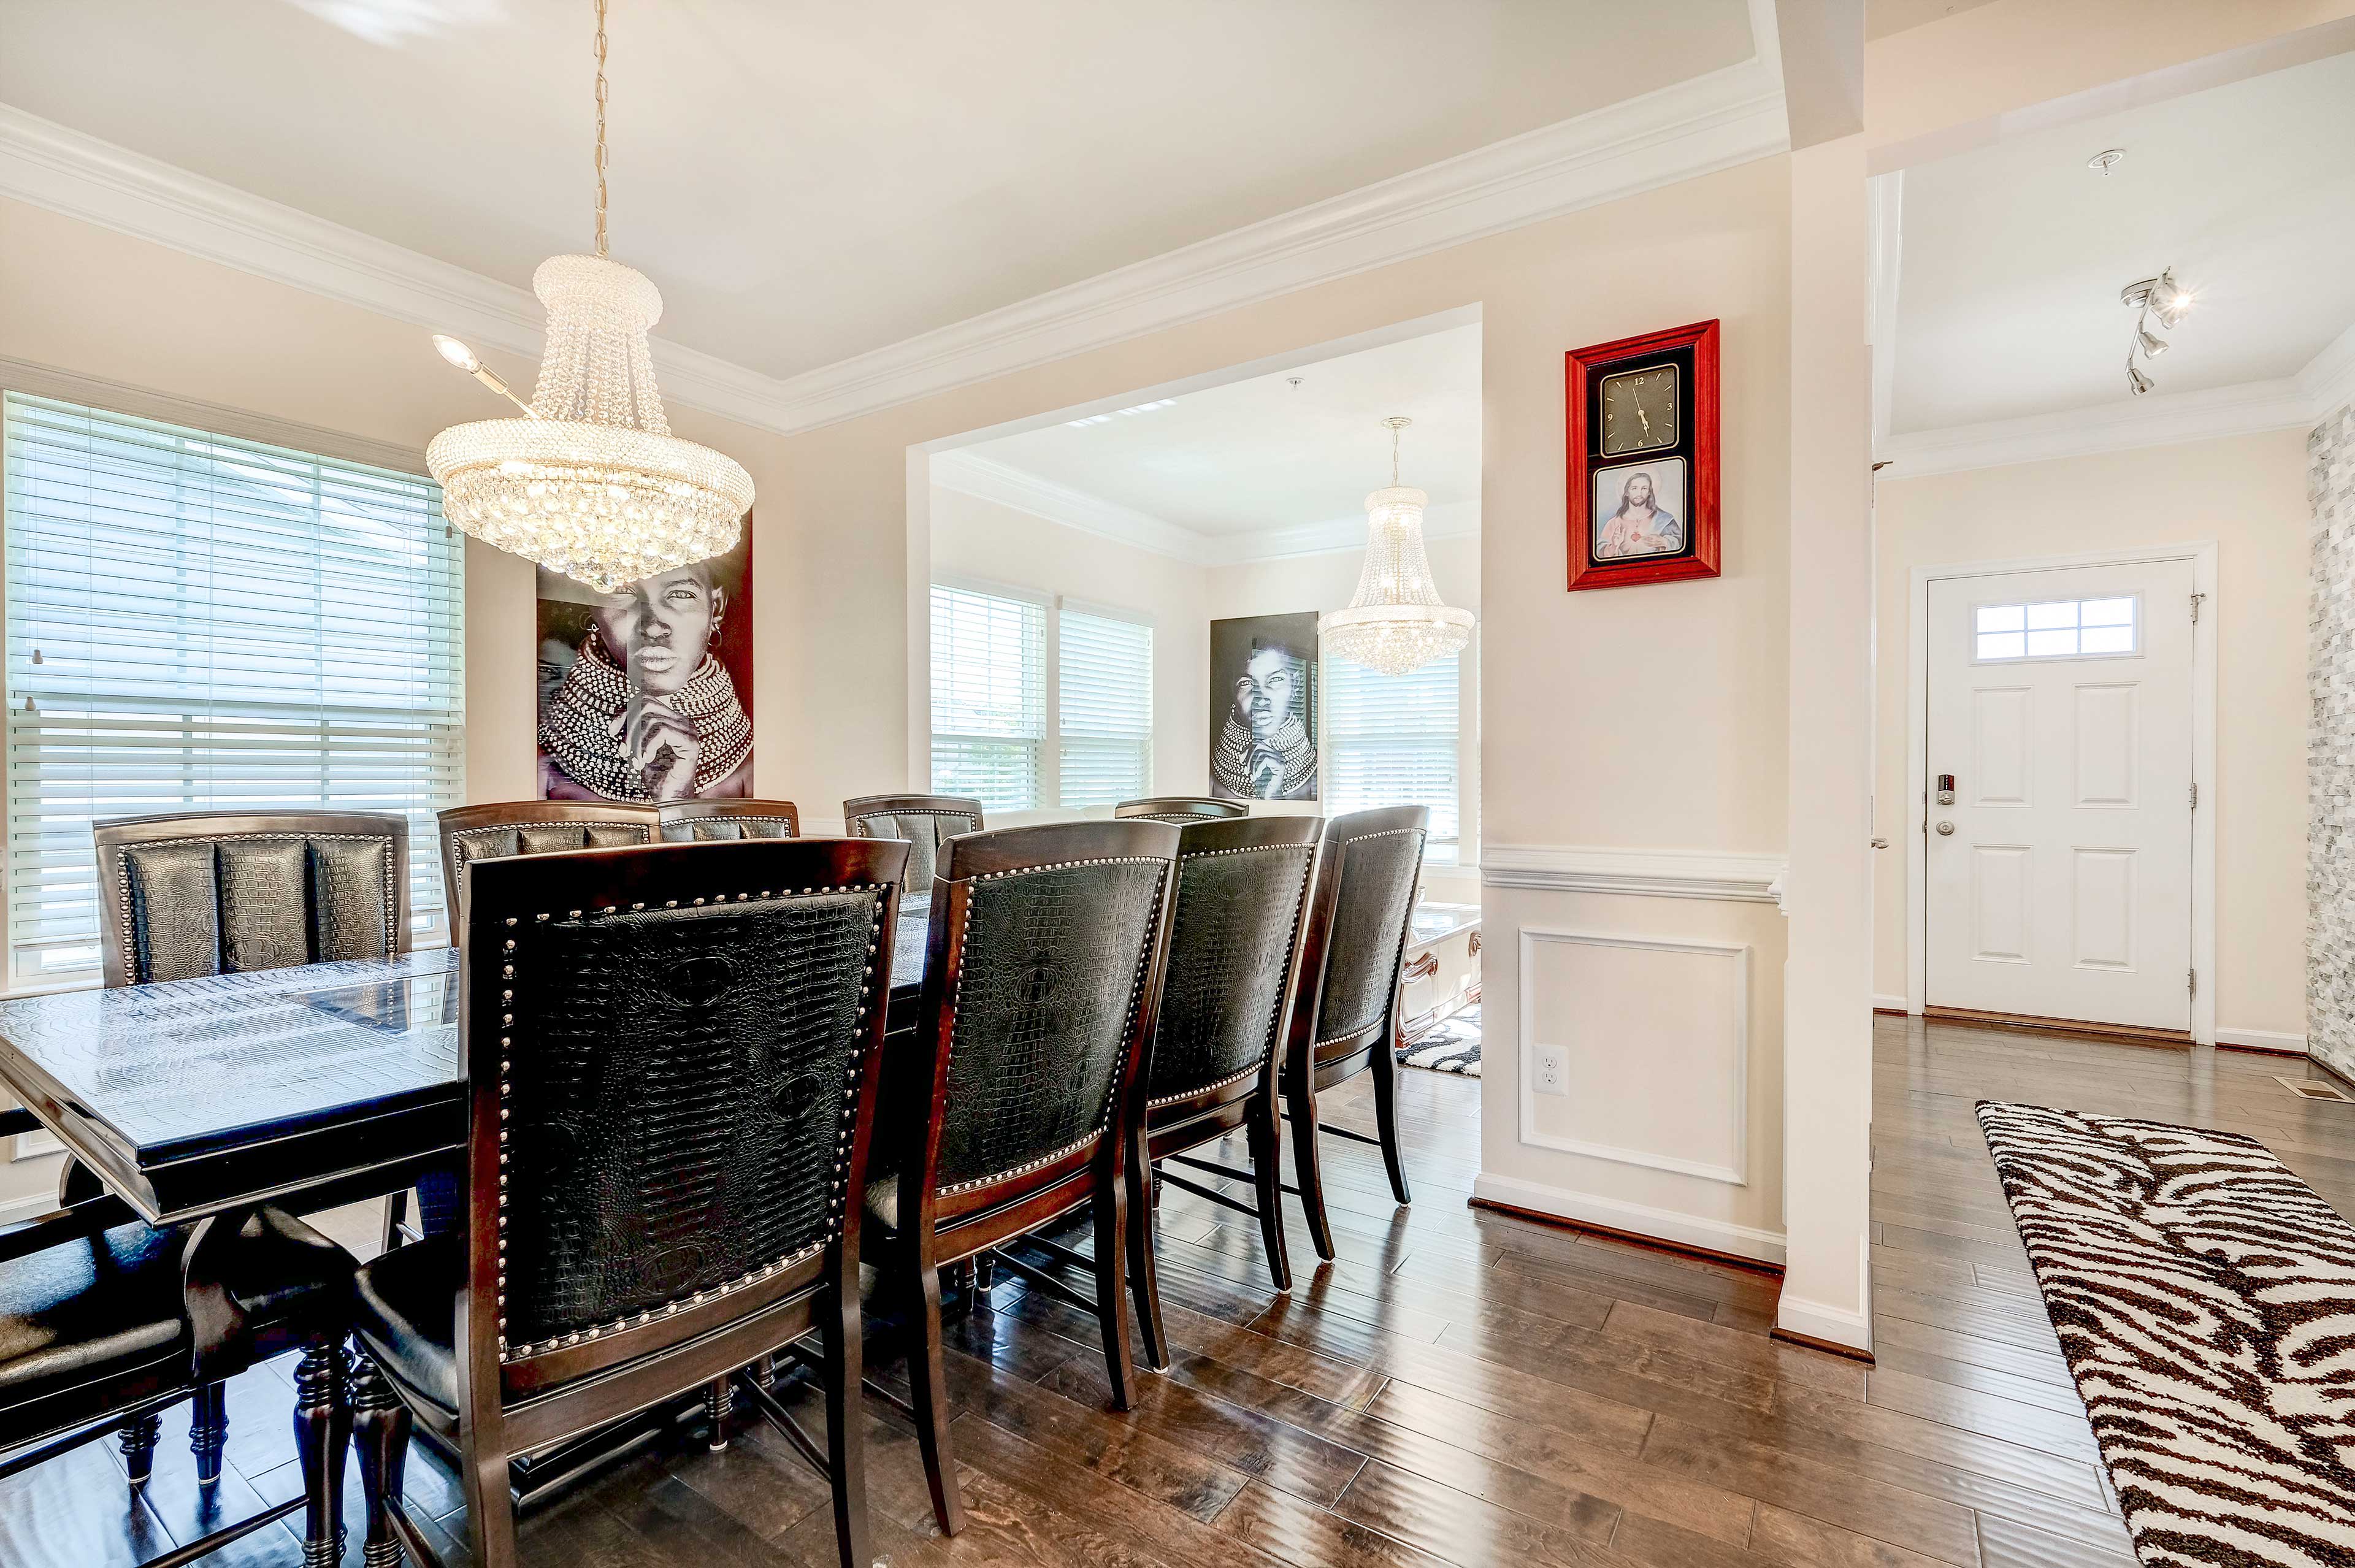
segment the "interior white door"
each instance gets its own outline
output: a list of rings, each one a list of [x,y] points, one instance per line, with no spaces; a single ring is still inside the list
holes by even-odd
[[[1929,1006],[2173,1030],[2190,1028],[2192,812],[2191,698],[2194,568],[2189,560],[1933,580],[1928,595],[1926,1000]],[[1952,801],[1939,799],[1945,775],[1952,775]]]

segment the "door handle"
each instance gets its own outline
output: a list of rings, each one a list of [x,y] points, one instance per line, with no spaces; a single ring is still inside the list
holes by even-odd
[[[1870,847],[1875,849],[1883,849],[1888,848],[1890,842],[1886,837],[1875,837],[1870,839]]]
[[[1935,826],[1936,832],[1942,836],[1950,836],[1955,831],[1954,823],[1950,820],[1941,820]]]

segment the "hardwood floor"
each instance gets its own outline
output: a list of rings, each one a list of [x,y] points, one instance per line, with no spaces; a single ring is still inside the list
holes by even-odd
[[[2091,1042],[1881,1019],[1876,1025],[1874,1219],[1877,1367],[1771,1341],[1774,1282],[1761,1275],[1522,1222],[1465,1206],[1476,1161],[1478,1084],[1431,1072],[1401,1074],[1416,1204],[1393,1207],[1376,1150],[1327,1140],[1338,1260],[1318,1268],[1294,1214],[1295,1291],[1279,1298],[1268,1289],[1252,1221],[1170,1189],[1164,1199],[1160,1255],[1175,1364],[1126,1415],[1111,1412],[1092,1320],[1007,1281],[951,1328],[955,1445],[973,1524],[953,1541],[935,1535],[911,1433],[877,1400],[867,1402],[878,1549],[893,1563],[1241,1568],[1528,1563],[1636,1568],[2126,1568],[2127,1541],[1970,1111],[1977,1098],[2008,1097],[2227,1128],[2256,1135],[2344,1212],[2355,1202],[2355,1106],[2301,1101],[2271,1080],[2296,1060]],[[723,1453],[691,1445],[642,1456],[526,1517],[525,1560],[552,1568],[834,1563],[826,1491],[771,1431],[741,1422]],[[149,1497],[129,1504],[112,1444],[0,1485],[0,1563],[125,1564],[202,1529],[181,1417],[165,1434]],[[294,1487],[285,1369],[271,1366],[233,1384],[229,1477],[208,1520],[237,1515]],[[450,1473],[421,1448],[409,1471],[412,1510],[462,1540],[464,1515]],[[298,1562],[293,1533],[277,1526],[212,1561],[239,1565]],[[1369,1127],[1362,1080],[1327,1102],[1328,1120]],[[346,1244],[368,1249],[374,1213],[356,1209],[325,1217]]]

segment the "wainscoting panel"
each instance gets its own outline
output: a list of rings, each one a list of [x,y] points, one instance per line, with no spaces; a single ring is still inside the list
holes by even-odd
[[[1750,947],[1747,944],[1524,925],[1518,933],[1518,1101],[1520,1138],[1525,1144],[1739,1186],[1748,1185]],[[1537,1092],[1539,1051],[1558,1048],[1563,1057],[1565,1093]]]

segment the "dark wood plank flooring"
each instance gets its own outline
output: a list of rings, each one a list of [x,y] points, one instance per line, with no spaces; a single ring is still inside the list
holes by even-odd
[[[1874,1369],[1770,1340],[1775,1284],[1758,1275],[1490,1215],[1465,1205],[1477,1157],[1478,1084],[1422,1071],[1401,1075],[1416,1204],[1393,1207],[1374,1150],[1327,1140],[1339,1259],[1317,1268],[1295,1211],[1296,1290],[1280,1298],[1268,1288],[1252,1221],[1171,1189],[1162,1209],[1162,1273],[1177,1361],[1125,1415],[1111,1411],[1092,1321],[1008,1280],[953,1326],[950,1386],[971,1529],[951,1542],[934,1532],[911,1434],[877,1401],[867,1403],[878,1551],[898,1563],[1206,1568],[1530,1564],[1788,1568],[2126,1568],[2127,1541],[1971,1114],[1977,1098],[2009,1097],[2194,1123],[2256,1135],[2344,1211],[2355,1201],[2355,1107],[2301,1101],[2271,1081],[2300,1061],[2097,1043],[1880,1019],[1876,1029],[1874,1212],[1878,1364]],[[723,1453],[694,1445],[643,1455],[527,1516],[526,1561],[553,1568],[833,1563],[826,1489],[770,1431],[742,1424]],[[149,1495],[131,1501],[111,1443],[0,1486],[0,1563],[80,1568],[128,1563],[294,1489],[286,1368],[274,1364],[233,1385],[229,1478],[210,1500],[192,1485],[183,1417],[168,1425]],[[407,1490],[456,1558],[464,1516],[450,1473],[420,1448]],[[293,1531],[276,1526],[214,1560],[239,1568],[298,1561]],[[372,1209],[324,1217],[346,1245],[372,1251]],[[1363,1080],[1327,1102],[1329,1120],[1369,1127]]]

